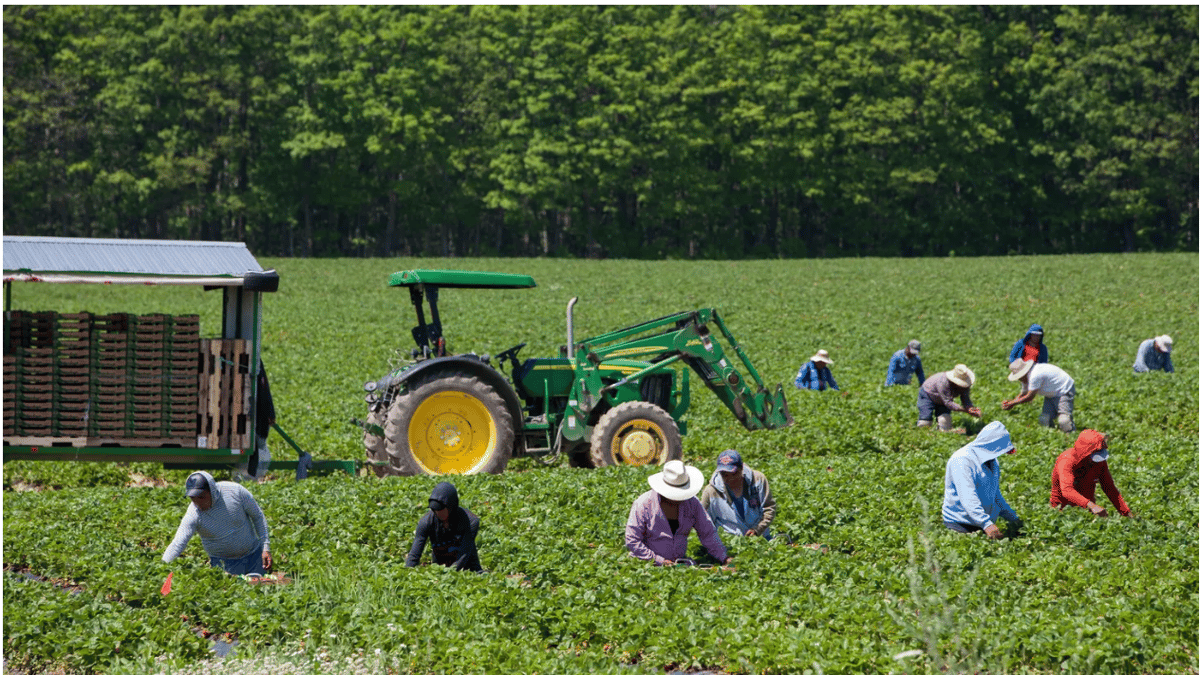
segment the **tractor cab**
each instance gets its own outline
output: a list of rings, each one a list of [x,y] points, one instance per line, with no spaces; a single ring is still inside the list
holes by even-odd
[[[447,356],[446,343],[443,335],[438,306],[439,288],[498,289],[536,288],[536,282],[528,275],[504,273],[454,270],[417,270],[398,271],[390,276],[388,285],[407,287],[416,313],[418,323],[411,331],[417,347],[411,353],[416,360]],[[427,297],[430,309],[430,321],[426,321],[423,302]],[[508,351],[516,367],[515,352],[518,347]]]

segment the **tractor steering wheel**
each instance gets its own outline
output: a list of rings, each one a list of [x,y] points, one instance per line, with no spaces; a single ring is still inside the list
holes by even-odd
[[[519,351],[525,346],[527,345],[527,341],[503,351],[495,355],[498,364],[502,364],[506,360],[512,361],[512,368],[515,370],[520,364],[516,356]]]

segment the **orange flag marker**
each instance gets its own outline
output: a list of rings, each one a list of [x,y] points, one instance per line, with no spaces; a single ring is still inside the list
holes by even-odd
[[[172,586],[173,572],[170,572],[166,578],[162,586],[160,591],[163,596],[169,595]]]

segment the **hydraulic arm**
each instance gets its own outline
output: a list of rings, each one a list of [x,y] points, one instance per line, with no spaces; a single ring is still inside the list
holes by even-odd
[[[576,416],[576,425],[563,424],[563,434],[569,438],[582,433],[582,424],[592,410],[606,397],[625,387],[681,361],[692,369],[748,430],[784,428],[793,423],[781,385],[777,385],[774,392],[769,391],[756,370],[714,308],[677,313],[600,335],[568,346],[575,374],[575,381],[567,411],[567,417]],[[615,382],[605,383],[600,379],[597,366],[610,359],[633,359],[651,362],[649,366],[627,375]],[[752,383],[748,383],[728,355],[722,339],[748,372]]]

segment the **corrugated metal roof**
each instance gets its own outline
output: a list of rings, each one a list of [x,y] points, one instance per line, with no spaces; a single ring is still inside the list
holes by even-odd
[[[115,274],[159,276],[243,277],[247,272],[262,272],[262,268],[242,242],[105,239],[57,237],[4,236],[3,241],[3,268],[6,273],[27,270],[37,273]]]

